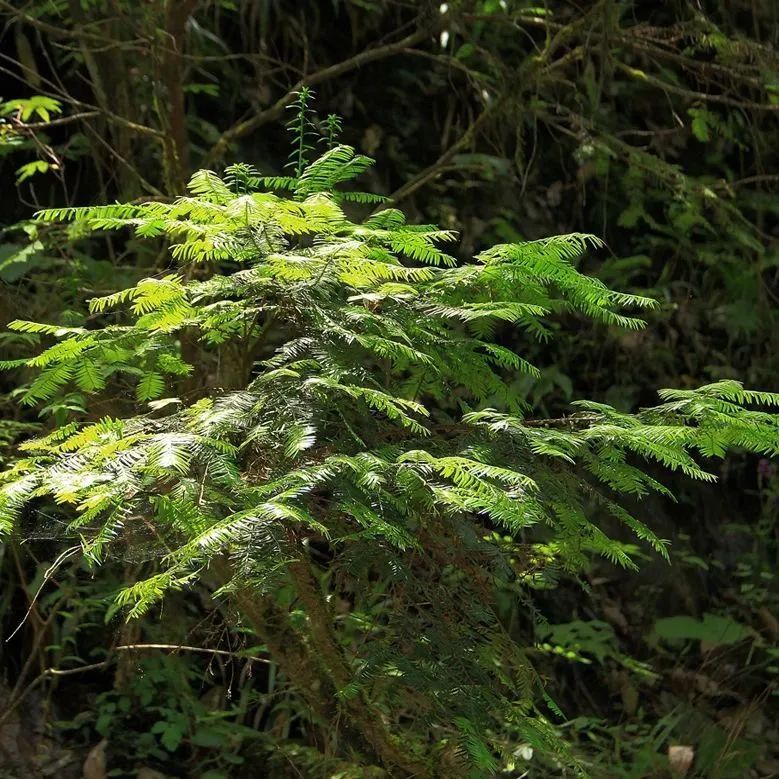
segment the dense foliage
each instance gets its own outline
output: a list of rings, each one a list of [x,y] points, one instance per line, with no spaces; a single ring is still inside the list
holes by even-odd
[[[1,478],[8,638],[30,648],[28,660],[7,659],[12,687],[2,724],[46,686],[58,710],[55,740],[92,746],[88,759],[130,774],[143,764],[195,776],[250,776],[254,757],[270,776],[553,775],[571,770],[637,778],[676,764],[667,744],[693,742],[697,775],[741,776],[772,755],[735,724],[726,732],[714,722],[709,701],[732,694],[755,710],[770,689],[779,628],[773,616],[776,502],[777,394],[745,390],[739,380],[767,388],[776,383],[775,199],[768,195],[776,103],[771,5],[711,10],[598,1],[581,13],[562,3],[542,9],[516,3],[354,4],[287,9],[264,3],[46,3],[0,4],[12,20],[17,59],[4,71],[26,83],[23,96],[2,103],[2,149],[17,172],[20,201],[0,257],[9,332],[2,335],[9,390],[0,435],[9,445]],[[677,585],[684,607],[654,603],[650,658],[633,640],[632,618],[659,597],[652,585],[625,599],[597,588],[664,560],[713,584],[733,566],[741,585],[733,608]],[[688,545],[690,508],[727,535],[739,521],[705,508],[716,486],[693,492],[686,480],[716,481],[714,459],[736,451],[732,484],[754,544],[725,564]],[[658,694],[651,710],[638,702],[665,671],[663,646],[681,643],[704,656],[702,669],[671,677],[671,692],[692,709]],[[749,676],[736,693],[706,668],[721,647],[744,649]],[[225,663],[211,698],[198,696],[198,655]],[[89,684],[93,710],[58,702],[55,685]],[[599,703],[605,686],[629,720],[620,728]],[[218,176],[210,170],[227,157],[250,159]],[[133,616],[113,642],[99,621],[117,622]],[[323,108],[337,110],[321,121],[311,105],[315,85]],[[348,14],[353,39],[334,32]],[[22,759],[0,743],[11,767]],[[38,35],[45,66],[27,36]],[[445,227],[413,224],[421,214]],[[671,522],[672,493],[683,507]]]

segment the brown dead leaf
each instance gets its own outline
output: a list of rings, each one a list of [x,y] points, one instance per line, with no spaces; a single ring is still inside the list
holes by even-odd
[[[374,155],[383,142],[384,131],[379,125],[373,124],[366,129],[361,140],[361,144],[364,151],[369,155]]]
[[[106,739],[103,739],[90,750],[84,762],[82,770],[84,779],[106,779],[107,763],[106,751],[108,743]]]
[[[624,712],[629,716],[633,716],[637,711],[639,703],[639,692],[630,682],[626,674],[623,679],[620,691],[621,698]]]
[[[623,631],[627,631],[629,626],[628,621],[618,606],[614,605],[607,605],[602,608],[602,612],[605,619],[611,624]]]
[[[670,769],[674,776],[678,776],[682,777],[686,776],[693,763],[695,754],[693,746],[683,745],[673,745],[668,747],[668,757]]]
[[[764,606],[758,610],[757,614],[764,627],[773,641],[779,641],[779,620]]]
[[[146,767],[141,767],[143,768],[139,768],[136,774],[136,779],[169,779],[168,776],[154,769]]]

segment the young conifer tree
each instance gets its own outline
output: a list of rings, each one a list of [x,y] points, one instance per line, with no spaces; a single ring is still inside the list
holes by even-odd
[[[311,766],[378,766],[390,777],[489,776],[501,758],[494,733],[550,751],[564,749],[538,704],[545,695],[524,651],[496,617],[495,592],[500,589],[521,597],[530,578],[581,569],[593,554],[632,568],[629,547],[607,536],[597,517],[614,517],[663,556],[667,545],[621,505],[620,497],[668,491],[641,467],[641,460],[655,461],[695,479],[714,480],[698,459],[724,456],[731,447],[771,456],[779,451],[779,417],[755,407],[779,405],[779,395],[745,390],[736,381],[722,381],[694,390],[662,390],[660,405],[627,415],[600,403],[579,402],[565,419],[536,419],[509,388],[517,372],[536,375],[538,369],[494,339],[499,325],[545,340],[551,317],[572,311],[607,325],[636,329],[644,324],[622,310],[653,307],[652,300],[614,291],[577,271],[574,260],[599,240],[579,233],[494,247],[461,264],[443,249],[456,235],[429,225],[408,225],[401,211],[387,207],[360,221],[346,215],[344,203],[375,203],[377,197],[343,189],[372,163],[347,146],[337,144],[309,163],[307,136],[295,147],[291,178],[265,178],[247,165],[230,166],[223,177],[202,169],[176,202],[57,209],[37,215],[43,221],[73,220],[88,230],[133,229],[140,238],[167,237],[177,270],[91,302],[89,324],[76,328],[16,320],[10,328],[46,339],[50,345],[31,359],[4,362],[38,371],[20,397],[30,406],[78,392],[119,399],[132,385],[136,411],[58,425],[47,435],[22,443],[20,456],[0,475],[0,530],[7,534],[41,510],[61,516],[94,566],[152,533],[162,553],[156,574],[128,585],[118,598],[131,618],[147,613],[169,592],[202,577],[235,603],[301,701],[317,749]],[[289,757],[303,760],[303,747],[280,745]],[[310,132],[304,104],[296,115],[304,133]]]

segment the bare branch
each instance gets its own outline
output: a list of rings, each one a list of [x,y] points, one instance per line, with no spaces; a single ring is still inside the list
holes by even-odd
[[[15,120],[13,122],[14,129],[18,131],[33,130],[44,130],[53,127],[65,125],[73,122],[97,117],[101,115],[100,111],[95,110],[74,114],[45,122],[31,123],[26,123]]]
[[[667,92],[679,95],[688,99],[718,103],[747,110],[779,112],[779,104],[765,103],[738,100],[730,97],[691,90],[671,84],[641,70],[636,69],[622,63],[616,63],[617,68],[638,81],[643,81]]]
[[[498,109],[503,103],[505,95],[489,105],[454,143],[432,164],[418,173],[389,196],[388,202],[395,204],[408,197],[433,179],[446,169],[450,167],[449,163],[456,154],[469,145],[480,128]],[[387,206],[383,204],[376,211],[380,210]]]
[[[231,143],[263,126],[280,118],[284,110],[294,99],[297,92],[305,86],[312,87],[340,76],[371,62],[405,52],[411,47],[424,40],[430,35],[432,28],[428,25],[394,43],[368,49],[348,59],[325,68],[302,78],[283,96],[270,107],[228,129],[212,147],[205,156],[202,165],[207,168],[223,155]]]

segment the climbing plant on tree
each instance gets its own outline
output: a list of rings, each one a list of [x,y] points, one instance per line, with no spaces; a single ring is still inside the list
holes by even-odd
[[[136,413],[62,422],[46,435],[21,444],[22,454],[0,476],[0,529],[9,534],[44,511],[60,517],[94,566],[140,541],[159,545],[159,568],[143,581],[129,582],[117,599],[131,618],[155,609],[167,593],[203,578],[235,604],[301,702],[307,747],[319,762],[338,758],[394,776],[489,775],[510,738],[553,752],[565,749],[543,711],[554,710],[523,650],[502,627],[493,603],[497,587],[523,598],[529,586],[561,570],[576,572],[594,553],[631,568],[630,547],[606,535],[602,518],[617,519],[662,556],[666,544],[624,507],[620,497],[667,491],[640,464],[648,459],[701,480],[713,480],[699,458],[722,457],[731,446],[762,453],[779,452],[779,417],[755,407],[779,405],[779,395],[744,390],[736,381],[722,381],[694,390],[662,390],[660,405],[627,415],[602,404],[581,401],[565,419],[538,419],[509,392],[510,377],[538,369],[499,343],[500,329],[508,325],[537,340],[550,337],[549,318],[569,311],[615,327],[639,329],[644,322],[622,311],[652,307],[652,300],[611,290],[576,270],[575,259],[599,240],[578,233],[518,244],[500,244],[459,265],[443,248],[457,237],[451,231],[407,223],[402,212],[388,207],[354,220],[349,203],[374,203],[377,197],[343,188],[372,162],[346,145],[333,145],[312,162],[305,102],[297,104],[300,134],[291,177],[264,177],[247,165],[232,165],[222,177],[203,169],[191,178],[188,195],[166,202],[48,210],[37,216],[44,221],[72,220],[84,230],[134,229],[141,238],[166,237],[179,270],[91,302],[91,316],[81,328],[15,320],[11,329],[41,337],[50,344],[35,357],[2,363],[38,371],[21,392],[22,403],[66,402],[69,393],[94,393],[104,400],[135,391]]]

